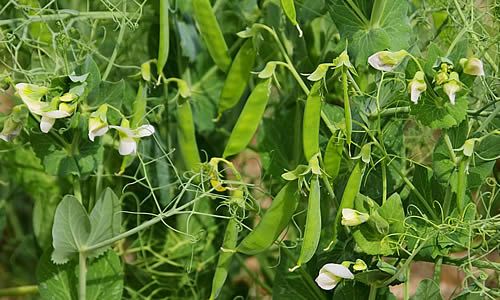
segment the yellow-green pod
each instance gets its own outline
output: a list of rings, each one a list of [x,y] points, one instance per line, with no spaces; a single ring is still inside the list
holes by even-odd
[[[251,140],[262,118],[269,98],[271,83],[271,79],[264,80],[256,86],[250,95],[232,131],[223,154],[223,157],[227,157],[238,153],[245,149]]]
[[[315,155],[319,152],[319,132],[321,109],[321,95],[320,90],[322,82],[318,80],[313,86],[307,98],[304,111],[303,122],[303,144],[304,154],[307,161],[308,161]]]
[[[281,0],[281,6],[285,14],[289,20],[292,24],[292,25],[296,27],[299,33],[299,36],[302,36],[302,30],[301,30],[296,18],[296,11],[294,3],[294,0]]]
[[[177,130],[178,143],[180,148],[180,151],[184,161],[187,170],[196,170],[199,166],[201,162],[198,150],[195,133],[195,129],[191,107],[189,101],[185,101],[177,106],[177,119],[178,123]]]
[[[159,38],[158,59],[157,65],[158,69],[158,72],[161,73],[167,61],[169,53],[169,0],[159,0],[160,12]]]
[[[299,258],[296,265],[292,270],[293,270],[299,267],[303,264],[308,262],[312,258],[316,251],[319,244],[320,237],[321,233],[321,222],[320,189],[319,180],[317,175],[312,177],[310,187],[310,191],[308,201],[308,205],[305,229],[303,241]]]
[[[209,0],[193,0],[193,5],[194,17],[198,25],[199,30],[204,40],[208,50],[212,58],[218,67],[225,72],[228,70],[231,63],[231,59],[228,53],[228,48],[219,25],[216,18]]]
[[[255,59],[256,53],[253,44],[252,39],[248,39],[239,50],[230,67],[220,96],[218,108],[218,114],[220,115],[226,110],[233,107],[237,104],[244,92],[248,82]]]
[[[141,124],[144,119],[145,118],[147,105],[146,90],[144,87],[145,83],[141,82],[140,81],[139,86],[135,100],[133,104],[133,115],[131,120],[131,124],[132,128],[136,128],[141,125]]]
[[[218,261],[212,283],[212,289],[210,299],[216,299],[218,296],[227,278],[232,258],[234,254],[234,251],[230,251],[236,248],[239,228],[237,219],[233,216],[228,222],[225,233],[222,246],[220,252]]]
[[[335,180],[339,173],[341,160],[342,160],[342,153],[344,144],[342,139],[338,139],[336,136],[332,136],[329,141],[326,148],[323,163],[324,161],[324,169],[326,173],[330,176],[330,180]]]

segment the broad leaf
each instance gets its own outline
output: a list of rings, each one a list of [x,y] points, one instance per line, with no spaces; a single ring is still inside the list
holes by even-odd
[[[81,248],[86,242],[89,236],[90,230],[90,222],[86,211],[77,198],[71,195],[66,195],[57,207],[52,231],[54,251],[52,255],[52,261],[58,264],[66,263],[72,255],[77,254]]]
[[[435,129],[446,129],[460,124],[465,119],[468,106],[468,97],[459,97],[454,105],[450,103],[447,99],[439,99],[435,101],[429,98],[422,98],[417,105],[411,105],[411,114],[415,115],[416,118],[425,125]]]
[[[108,251],[105,255],[93,260],[87,260],[87,274],[86,278],[87,282],[87,300],[98,300],[102,299],[111,300],[117,300],[122,299],[123,283],[123,272],[120,259],[114,251]],[[50,260],[50,251],[47,251],[41,258],[37,268],[37,277],[39,284],[39,290],[41,299],[53,299],[78,300],[78,264],[76,261],[62,265],[55,265]]]
[[[121,225],[121,221],[120,202],[118,198],[110,188],[106,188],[95,205],[90,215],[91,232],[85,245],[90,246],[106,240],[120,233]],[[110,247],[108,246],[93,251],[92,256],[98,256]]]
[[[415,295],[410,299],[413,300],[441,300],[443,299],[440,293],[440,289],[438,284],[434,281],[430,279],[425,279],[423,280],[422,280],[417,288]]]

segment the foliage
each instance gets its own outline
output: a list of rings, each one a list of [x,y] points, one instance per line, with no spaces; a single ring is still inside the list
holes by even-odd
[[[401,283],[408,292],[412,261],[426,261],[434,264],[434,278],[421,281],[414,295],[405,294],[405,299],[442,299],[439,279],[442,265],[455,265],[466,277],[453,296],[457,299],[499,299],[498,274],[500,267],[493,254],[499,251],[499,174],[500,144],[499,85],[499,5],[496,1],[386,0],[280,0],[90,1],[2,0],[0,4],[0,270],[0,296],[22,295],[27,299],[220,299],[272,297],[278,299],[395,299],[390,288]]]

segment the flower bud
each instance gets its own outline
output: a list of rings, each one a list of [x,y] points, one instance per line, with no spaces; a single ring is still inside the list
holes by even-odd
[[[9,142],[19,135],[23,127],[23,123],[22,122],[18,122],[11,117],[10,117],[5,120],[3,129],[0,133],[0,139],[4,140],[5,142]]]
[[[414,77],[410,82],[408,86],[409,92],[410,92],[411,100],[413,103],[417,104],[420,96],[427,88],[427,86],[425,82],[424,73],[421,71],[419,71],[415,73]]]
[[[437,85],[441,85],[446,82],[449,78],[448,73],[442,70],[437,73],[436,74],[434,78],[434,83],[435,81]]]
[[[459,63],[460,63],[463,69],[463,73],[476,76],[483,76],[485,75],[482,61],[479,59],[475,57],[472,57],[468,58],[464,58],[460,59]]]
[[[356,259],[356,261],[354,265],[353,264],[353,269],[356,271],[362,271],[367,269],[367,265],[366,264],[363,260],[359,259]]]
[[[345,208],[346,209],[342,209],[342,217],[341,224],[347,226],[356,226],[361,224],[365,222],[369,219],[369,215],[365,213],[363,213],[353,209]]]
[[[461,90],[461,88],[458,73],[454,72],[453,71],[450,75],[449,80],[443,85],[443,89],[446,94],[448,95],[450,102],[454,105],[455,103],[456,93]]]
[[[108,130],[109,129],[107,121],[107,109],[108,109],[107,105],[103,104],[98,109],[98,110],[92,113],[89,118],[89,126],[88,124],[89,131],[88,136],[91,141],[94,141],[95,137],[104,135]]]
[[[368,59],[368,63],[374,68],[381,71],[393,71],[403,60],[408,54],[408,52],[404,50],[394,52],[386,51],[380,51],[372,55]]]

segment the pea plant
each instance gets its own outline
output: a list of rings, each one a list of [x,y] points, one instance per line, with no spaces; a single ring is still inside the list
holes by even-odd
[[[498,1],[438,0],[133,0],[1,0],[0,17],[0,296],[41,299],[396,299],[396,289],[401,299],[499,299],[500,167],[499,29],[500,5]],[[444,265],[463,275],[451,294],[444,295],[440,287]],[[412,266],[424,261],[433,267],[433,275],[412,286]]]

